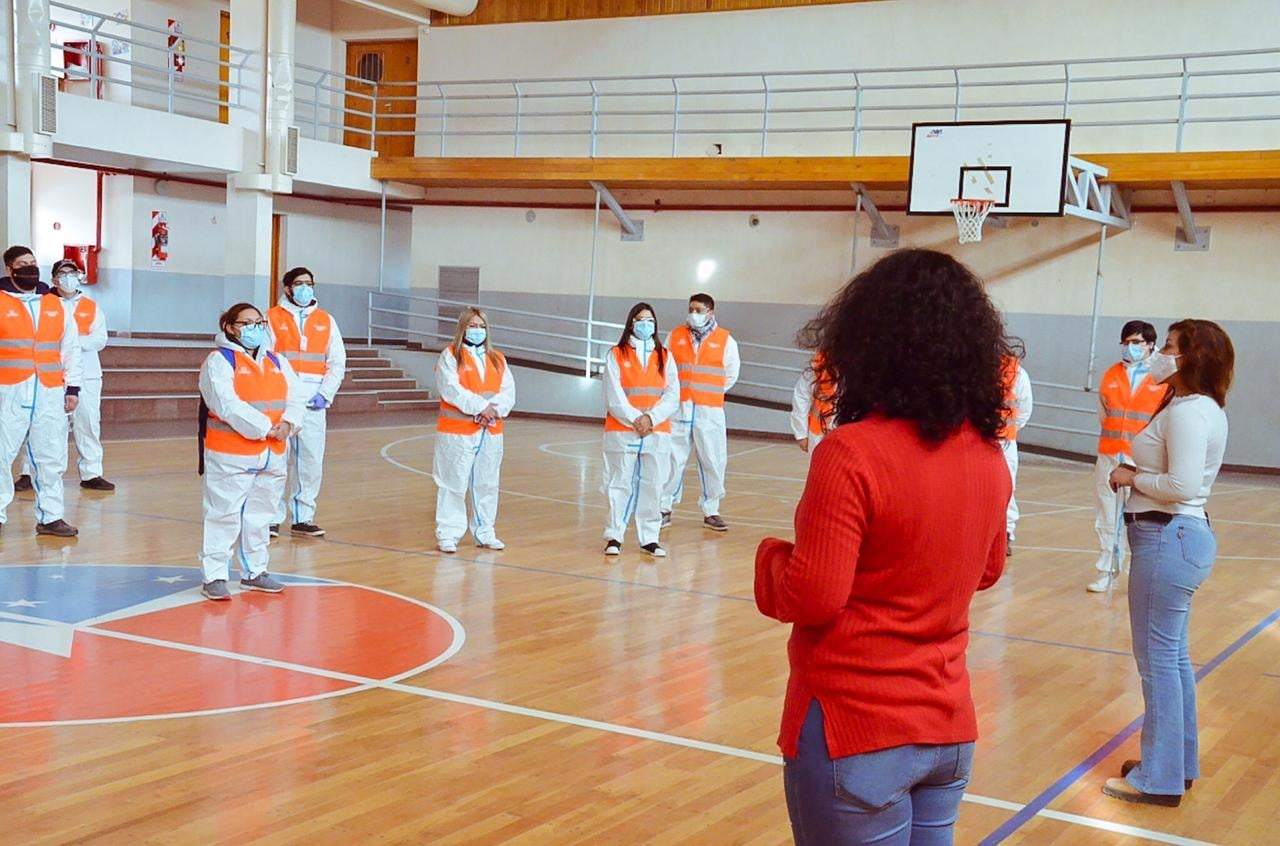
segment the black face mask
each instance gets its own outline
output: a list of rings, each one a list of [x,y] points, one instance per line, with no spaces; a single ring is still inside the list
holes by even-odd
[[[23,266],[25,267],[15,268],[12,272],[12,278],[16,286],[25,291],[34,291],[40,279],[40,272],[38,267],[34,266]]]

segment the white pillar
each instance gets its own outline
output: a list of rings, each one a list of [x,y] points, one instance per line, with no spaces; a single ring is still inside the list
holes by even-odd
[[[293,123],[294,107],[294,66],[296,19],[296,0],[268,0],[268,89],[266,101],[267,117],[266,125],[267,139],[267,173],[282,174],[287,128]]]
[[[273,197],[271,192],[237,187],[234,180],[229,180],[226,198],[226,249],[224,267],[224,307],[241,301],[250,302],[263,310],[269,307]]]
[[[14,90],[16,94],[16,125],[23,138],[23,150],[30,157],[52,157],[52,137],[36,133],[39,110],[39,87],[41,74],[50,74],[50,16],[48,0],[14,0],[15,7],[16,75]]]
[[[32,171],[30,159],[20,152],[0,152],[0,251],[14,244],[31,245],[32,239],[31,217],[32,213],[32,197],[31,193]]]

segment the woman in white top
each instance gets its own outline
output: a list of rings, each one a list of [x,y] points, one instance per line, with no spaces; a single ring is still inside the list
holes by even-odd
[[[1229,426],[1223,407],[1233,377],[1234,349],[1228,336],[1215,322],[1185,319],[1170,326],[1164,349],[1150,358],[1150,377],[1173,388],[1173,395],[1131,444],[1136,468],[1122,465],[1110,474],[1113,488],[1132,487],[1125,513],[1131,556],[1129,605],[1134,653],[1142,683],[1145,709],[1141,741],[1142,759],[1123,763],[1121,777],[1107,780],[1103,793],[1127,801],[1176,807],[1199,774],[1195,678],[1187,647],[1191,598],[1209,574],[1218,548],[1204,508],[1224,457]]]
[[[678,411],[680,386],[676,364],[659,339],[654,309],[646,303],[639,303],[631,308],[619,341],[604,358],[606,366],[604,384],[606,411],[604,442],[604,475],[602,489],[608,499],[610,514],[605,533],[605,555],[619,555],[627,526],[634,515],[640,550],[657,559],[667,555],[658,542],[662,523],[660,503],[670,448],[671,417]]]
[[[506,546],[495,534],[501,464],[503,455],[503,422],[515,405],[514,379],[503,355],[490,345],[486,315],[477,308],[466,308],[460,316],[452,344],[441,352],[436,365],[436,379],[440,400],[433,460],[433,477],[438,489],[436,513],[437,548],[444,553],[456,553],[458,543],[468,528],[466,497],[470,488],[472,503],[471,533],[478,547],[501,551]]]

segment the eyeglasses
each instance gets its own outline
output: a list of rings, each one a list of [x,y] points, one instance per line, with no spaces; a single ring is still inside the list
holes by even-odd
[[[236,321],[231,325],[238,327],[247,327],[254,326],[264,328],[268,325],[266,320],[258,320],[256,321]]]

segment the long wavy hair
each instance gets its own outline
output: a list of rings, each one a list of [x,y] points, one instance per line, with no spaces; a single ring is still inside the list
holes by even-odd
[[[479,307],[466,307],[462,311],[458,319],[455,331],[455,335],[450,347],[456,362],[462,363],[465,344],[465,334],[469,323],[473,317],[478,317],[483,321],[486,332],[486,339],[481,348],[486,361],[490,364],[496,366],[498,361],[497,353],[492,343],[487,316]]]
[[[1009,413],[1001,365],[1010,357],[1023,358],[1022,343],[1007,336],[1001,315],[988,296],[980,279],[967,267],[946,253],[923,249],[904,249],[886,256],[852,279],[800,332],[799,344],[819,354],[832,408],[830,426],[857,421],[872,413],[913,421],[926,441],[942,441],[968,422],[986,439],[995,443]]]
[[[1215,322],[1198,319],[1184,319],[1171,324],[1167,332],[1178,332],[1179,347],[1178,375],[1186,390],[1211,397],[1221,407],[1225,407],[1226,398],[1233,381],[1235,356],[1234,346],[1228,334]],[[1167,405],[1173,398],[1171,390],[1163,403]]]
[[[630,347],[630,342],[634,333],[634,324],[639,314],[647,309],[652,314],[655,325],[655,332],[652,340],[656,355],[659,372],[665,373],[665,366],[666,352],[661,340],[657,319],[656,311],[649,303],[639,302],[631,308],[626,319],[624,327],[616,347],[625,354]]]

